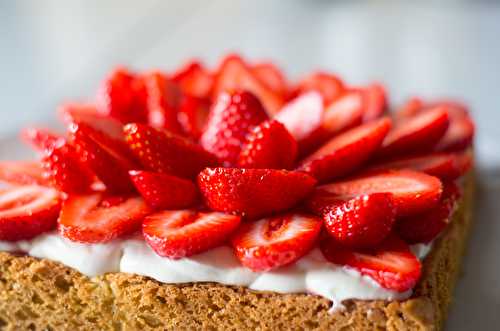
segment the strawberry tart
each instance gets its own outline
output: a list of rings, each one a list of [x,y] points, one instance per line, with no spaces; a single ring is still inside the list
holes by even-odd
[[[449,100],[428,101],[414,98],[390,112],[385,89],[379,84],[352,87],[331,73],[317,71],[293,83],[271,62],[252,63],[230,54],[212,71],[196,60],[172,73],[157,71],[134,73],[125,68],[115,69],[102,83],[94,100],[63,104],[57,112],[66,129],[60,132],[38,127],[24,129],[20,137],[38,153],[35,161],[1,161],[0,171],[0,328],[7,330],[252,330],[301,329],[330,330],[440,330],[445,322],[471,221],[474,124],[465,105]]]

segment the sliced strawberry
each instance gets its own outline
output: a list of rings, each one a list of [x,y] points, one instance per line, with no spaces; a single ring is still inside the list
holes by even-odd
[[[395,156],[430,151],[443,136],[446,132],[449,123],[447,110],[441,106],[417,115],[399,123],[394,128],[387,136],[381,149],[378,154],[379,157]]]
[[[284,99],[269,88],[254,75],[252,71],[238,55],[228,55],[223,61],[214,80],[213,92],[213,96],[216,97],[222,92],[232,92],[246,90],[256,95],[263,105],[266,111],[270,114],[275,114],[281,109]]]
[[[53,145],[57,144],[58,140],[63,139],[61,136],[55,133],[48,129],[36,128],[26,128],[21,131],[21,139],[28,144],[35,148],[37,151],[42,152],[52,147]]]
[[[322,147],[304,160],[298,169],[314,176],[319,182],[324,182],[337,177],[345,175],[355,170],[366,161],[380,146],[391,126],[391,122],[387,117],[374,122],[370,122],[345,132],[333,138]]]
[[[376,248],[369,250],[352,250],[348,248],[344,248],[331,240],[322,241],[321,249],[326,259],[333,263],[356,269],[363,275],[369,276],[382,286],[387,289],[399,292],[404,292],[410,290],[415,286],[421,275],[421,271],[422,267],[420,262],[417,258],[410,250],[408,245],[395,235],[391,235]]]
[[[297,143],[293,137],[281,123],[275,120],[269,120],[262,123],[253,129],[247,136],[247,140],[240,153],[238,165],[243,168],[257,168],[280,169],[289,169],[293,166],[296,159],[298,150]]]
[[[55,187],[59,190],[66,193],[83,193],[89,191],[94,181],[95,176],[86,165],[81,162],[78,154],[75,148],[63,139],[62,139],[46,150],[42,159],[42,164],[45,171],[46,178],[50,181],[51,185]]]
[[[301,80],[295,90],[296,95],[306,92],[311,91],[317,91],[323,96],[324,100],[324,105],[327,106],[343,93],[345,89],[343,82],[337,77],[331,74],[323,72],[317,72],[308,76]]]
[[[133,170],[129,172],[135,186],[145,200],[152,208],[159,209],[179,209],[188,207],[194,204],[197,199],[197,188],[194,183],[188,180],[166,174]]]
[[[71,195],[64,201],[58,223],[58,231],[65,237],[73,241],[87,243],[99,243],[108,242],[119,237],[135,232],[140,228],[143,218],[149,214],[150,210],[142,198],[138,197],[112,196],[110,197],[100,193],[85,195]]]
[[[439,200],[442,192],[442,186],[441,182],[438,178],[422,173],[409,170],[381,170],[367,172],[358,176],[350,178],[340,181],[324,185],[318,187],[311,199],[319,198],[320,200],[337,199],[340,197],[354,197],[364,194],[379,193],[392,193],[394,200],[398,216],[411,215],[433,208]]]
[[[385,163],[375,165],[370,169],[410,169],[426,173],[444,180],[453,180],[463,175],[469,171],[472,166],[473,161],[471,153],[435,153],[427,155],[411,157],[407,157],[390,161]]]
[[[268,62],[264,62],[256,64],[251,68],[253,73],[258,79],[269,87],[273,91],[277,94],[286,97],[288,93],[288,84],[284,75],[282,71],[272,63]]]
[[[262,219],[257,221],[244,223],[232,238],[232,244],[235,250],[237,256],[243,265],[257,272],[263,272],[293,263],[309,252],[313,247],[321,229],[322,221],[318,217],[302,214],[286,214]]]
[[[413,98],[408,99],[401,107],[397,109],[395,113],[395,117],[398,122],[407,120],[408,119],[415,116],[420,113],[425,106],[423,101],[421,98],[415,97],[411,97]]]
[[[436,151],[457,151],[464,150],[472,144],[474,136],[475,130],[474,124],[472,120],[467,116],[462,117],[456,117],[451,119],[450,125],[446,133],[438,143],[435,148]]]
[[[391,193],[372,193],[358,196],[341,203],[330,205],[326,210],[323,216],[326,228],[331,237],[338,243],[345,246],[359,248],[373,247],[378,244],[388,236],[392,229],[395,219],[395,209]]]
[[[177,114],[177,118],[185,134],[191,137],[197,141],[201,137],[204,128],[208,119],[210,104],[208,99],[201,99],[193,96],[185,95],[180,102],[179,109]]]
[[[177,176],[187,178],[195,178],[198,173],[207,166],[213,166],[219,164],[215,156],[205,150],[200,146],[183,137],[174,134],[168,131],[156,129],[146,125],[133,123],[125,126],[124,130],[128,144],[143,166],[147,170],[155,172],[171,174]]]
[[[212,89],[214,77],[200,62],[196,61],[192,61],[184,66],[180,70],[173,74],[172,79],[175,83],[179,85],[183,93],[193,97],[202,98],[209,98]]]
[[[175,211],[163,211],[146,217],[143,223],[142,230],[144,237],[146,241],[158,255],[174,259],[178,259],[200,253],[224,243],[230,234],[237,228],[240,223],[240,217],[238,216],[215,212],[201,212],[190,210],[179,210]]]
[[[44,174],[43,168],[39,162],[25,161],[4,161],[0,163],[0,180],[9,183],[19,185],[19,184],[26,185],[34,184],[45,185],[49,185],[49,183],[45,177]]]
[[[77,151],[81,159],[99,178],[104,184],[109,191],[120,193],[125,192],[129,192],[133,190],[133,186],[127,171],[138,168],[133,156],[124,142],[116,140],[84,123],[73,123],[70,128],[70,134]]]
[[[55,227],[60,208],[60,198],[58,192],[53,189],[35,185],[29,185],[27,186],[15,186],[8,189],[0,190],[0,240],[14,241],[33,238],[39,234],[49,231]]]
[[[381,84],[375,83],[361,89],[363,96],[363,110],[364,108],[363,120],[364,122],[371,121],[380,117],[383,115],[387,107],[387,93],[384,87]]]
[[[156,71],[148,74],[143,77],[147,90],[148,112],[148,120],[150,125],[156,127],[166,129],[174,133],[179,134],[183,132],[177,118],[177,112],[176,108],[179,101],[179,92],[174,84],[166,78],[166,76],[160,72]]]
[[[198,175],[198,185],[209,207],[214,210],[240,214],[249,218],[253,218],[275,212],[285,210],[292,207],[311,192],[316,182],[311,176],[303,173],[291,171],[267,169],[211,168],[207,168]]]
[[[411,244],[420,243],[427,243],[431,241],[439,235],[444,230],[451,220],[450,218],[457,206],[457,203],[461,196],[461,189],[453,182],[447,182],[444,186],[442,197],[438,205],[429,211],[416,215],[399,219],[396,224],[396,231],[405,241]]]
[[[246,139],[246,135],[250,129],[268,118],[266,112],[257,98],[252,94],[248,92],[235,92],[231,94],[223,92],[219,96],[216,102],[212,107],[205,132],[202,135],[200,141],[202,146],[208,151],[214,154],[227,166],[231,166],[237,163],[241,148]]]

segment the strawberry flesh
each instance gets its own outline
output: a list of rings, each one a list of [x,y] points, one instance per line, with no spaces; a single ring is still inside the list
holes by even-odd
[[[203,99],[187,95],[184,95],[180,103],[177,118],[185,134],[197,141],[198,141],[202,134],[207,122],[209,113],[210,104],[208,99]]]
[[[323,97],[324,101],[324,105],[327,106],[340,96],[345,90],[345,87],[342,81],[337,77],[333,75],[323,72],[316,72],[306,77],[300,81],[298,85],[295,89],[295,94],[299,95],[305,92],[312,91],[316,91],[320,93]]]
[[[27,128],[21,131],[21,139],[33,147],[39,152],[43,152],[47,149],[49,149],[53,146],[57,144],[59,140],[64,139],[64,138],[48,129],[34,128]]]
[[[214,77],[202,64],[196,61],[192,61],[184,66],[178,71],[172,75],[172,81],[176,83],[184,94],[198,98],[209,98],[213,83]]]
[[[256,64],[252,67],[252,71],[255,76],[269,88],[274,92],[282,97],[286,97],[288,93],[288,84],[284,76],[282,71],[272,63],[266,62]]]
[[[4,161],[0,163],[0,181],[6,182],[12,184],[20,185],[24,185],[37,184],[46,186],[50,184],[46,177],[45,178],[44,171],[42,166],[39,162],[25,161]]]

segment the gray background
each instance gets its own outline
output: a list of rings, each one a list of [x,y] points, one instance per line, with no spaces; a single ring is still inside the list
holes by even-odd
[[[5,158],[21,153],[17,146],[10,143],[15,132],[25,123],[48,122],[57,104],[64,100],[80,99],[93,95],[97,83],[110,68],[119,63],[140,69],[151,68],[171,69],[193,56],[199,56],[212,65],[226,52],[236,50],[253,59],[274,58],[292,78],[316,68],[325,68],[338,73],[349,83],[361,83],[379,80],[388,87],[393,103],[400,102],[410,95],[459,97],[470,105],[478,125],[477,145],[480,186],[477,213],[478,224],[475,230],[467,257],[464,275],[458,287],[447,330],[496,330],[500,321],[500,239],[499,197],[500,188],[500,3],[491,1],[368,1],[234,1],[228,0],[194,1],[127,0],[93,1],[14,1],[0,0],[0,139],[0,155]]]

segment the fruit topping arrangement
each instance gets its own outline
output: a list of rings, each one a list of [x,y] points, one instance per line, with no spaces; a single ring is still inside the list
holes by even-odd
[[[243,265],[255,271],[264,272],[294,263],[317,246],[327,261],[357,270],[388,289],[401,292],[411,289],[421,276],[421,262],[410,250],[410,244],[431,242],[445,230],[460,198],[462,188],[456,182],[471,169],[474,125],[465,106],[448,100],[429,102],[414,98],[390,113],[385,89],[377,83],[365,86],[350,86],[332,73],[315,72],[296,82],[289,81],[272,62],[251,63],[236,55],[229,55],[213,70],[194,60],[172,74],[162,71],[134,72],[122,67],[117,69],[104,79],[94,99],[62,105],[57,112],[67,132],[56,132],[42,128],[27,128],[20,135],[38,154],[37,161],[6,161],[0,163],[0,178],[5,184],[0,191],[0,240],[11,241],[30,239],[54,229],[70,240],[83,243],[105,243],[141,231],[145,240],[158,255],[172,259],[185,258],[221,245],[230,245]]]

